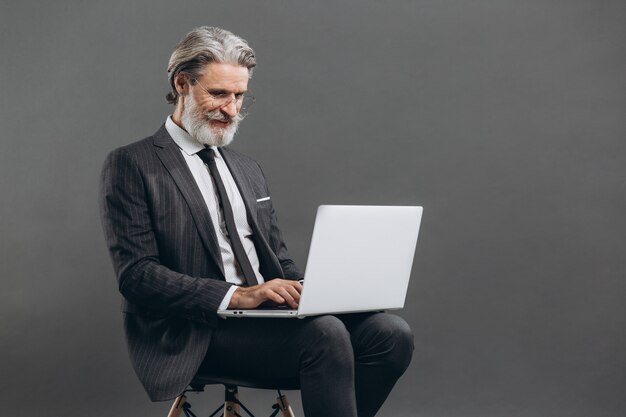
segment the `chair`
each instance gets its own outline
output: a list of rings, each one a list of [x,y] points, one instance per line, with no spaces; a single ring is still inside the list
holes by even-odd
[[[283,417],[294,417],[293,412],[285,395],[281,394],[281,390],[299,390],[299,380],[297,377],[284,379],[270,378],[250,380],[251,379],[227,377],[212,375],[197,375],[190,384],[190,388],[185,390],[181,395],[176,398],[167,417],[180,417],[182,412],[187,417],[198,417],[191,410],[191,406],[185,394],[189,392],[203,392],[206,385],[213,385],[217,384],[224,385],[225,389],[225,400],[209,417],[219,416],[230,417],[241,417],[240,413],[241,409],[250,417],[255,417],[238,398],[238,387],[276,390],[279,394],[276,402],[272,407],[273,410],[269,417],[274,417],[280,412]]]

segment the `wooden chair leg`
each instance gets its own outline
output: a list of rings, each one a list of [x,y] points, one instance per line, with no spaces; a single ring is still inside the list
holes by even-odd
[[[184,395],[179,395],[175,400],[171,408],[167,417],[178,417],[180,416],[182,411],[183,411],[183,407],[186,402],[186,396]]]
[[[240,414],[240,410],[238,398],[238,391],[237,387],[229,387],[231,386],[225,388],[225,395],[224,412],[223,417],[236,417]]]
[[[286,395],[280,394],[280,392],[279,391],[280,396],[278,397],[277,398],[277,404],[281,412],[283,417],[295,417],[295,416],[289,403],[287,399]]]

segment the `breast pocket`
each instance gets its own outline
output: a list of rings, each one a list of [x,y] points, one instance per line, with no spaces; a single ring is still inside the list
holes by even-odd
[[[256,200],[257,221],[260,227],[269,232],[271,224],[271,219],[272,205],[270,197],[261,197]]]

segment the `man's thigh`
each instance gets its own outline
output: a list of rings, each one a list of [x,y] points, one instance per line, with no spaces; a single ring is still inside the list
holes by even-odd
[[[409,326],[401,317],[384,312],[366,312],[364,313],[358,313],[341,315],[337,316],[344,324],[351,336],[351,340],[356,353],[366,350],[373,346],[389,340],[410,340],[412,345],[413,335]]]
[[[289,378],[298,376],[303,359],[319,350],[320,345],[336,350],[339,357],[353,362],[355,358],[346,349],[353,350],[357,357],[357,361],[362,360],[379,350],[388,351],[388,345],[394,346],[397,340],[405,339],[410,341],[412,352],[412,335],[408,326],[400,317],[385,313],[374,312],[349,314],[334,316],[329,315],[310,317],[303,319],[279,319],[257,318],[229,319],[220,322],[218,328],[213,332],[212,339],[200,372],[216,373],[235,376],[249,377],[273,375],[278,378]]]
[[[312,351],[321,339],[330,344],[335,340],[339,343],[349,343],[349,333],[342,321],[333,316],[317,316],[301,319],[280,319],[258,318],[228,319],[220,322],[217,329],[213,333],[208,351],[199,372],[215,373],[246,377],[263,377],[269,375],[279,378],[298,377],[303,353]]]

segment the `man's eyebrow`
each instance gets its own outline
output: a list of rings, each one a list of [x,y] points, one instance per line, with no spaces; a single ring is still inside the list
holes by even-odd
[[[232,92],[230,91],[225,89],[214,88],[212,89],[208,89],[208,91],[212,94],[217,94],[215,95],[222,94],[230,94]],[[233,94],[240,94],[245,93],[248,91],[246,90],[238,90],[236,91],[232,91]]]

